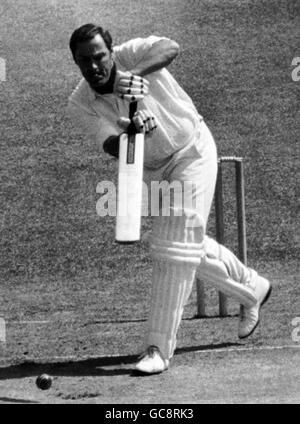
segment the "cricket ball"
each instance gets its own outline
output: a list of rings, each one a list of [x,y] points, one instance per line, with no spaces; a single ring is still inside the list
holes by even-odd
[[[43,390],[47,390],[51,387],[52,383],[52,377],[47,374],[43,374],[39,376],[38,376],[36,380],[36,384],[39,389]]]

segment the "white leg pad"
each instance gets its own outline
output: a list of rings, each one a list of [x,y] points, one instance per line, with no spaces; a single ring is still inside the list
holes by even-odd
[[[162,260],[162,261],[154,261],[151,312],[148,323],[148,333],[146,342],[147,346],[154,345],[158,346],[164,358],[168,359],[172,357],[176,346],[176,336],[182,317],[184,307],[190,295],[195,277],[196,270],[196,266],[192,266],[188,263],[175,263]]]
[[[179,211],[171,208],[171,216],[165,217],[157,217],[154,221],[153,235],[150,239],[151,250],[153,259],[152,290],[152,297],[145,348],[150,345],[157,345],[165,359],[170,359],[173,355],[176,345],[176,334],[181,321],[184,307],[190,295],[198,266],[203,255],[204,225],[199,215],[192,211],[181,211],[181,216],[176,215]]]
[[[250,307],[254,306],[257,302],[257,300],[252,282],[253,282],[253,272],[239,261],[232,252],[227,249],[210,238],[206,237],[205,240],[205,255],[202,259],[197,271],[197,276],[198,278],[211,284],[218,290],[231,297],[243,305]]]

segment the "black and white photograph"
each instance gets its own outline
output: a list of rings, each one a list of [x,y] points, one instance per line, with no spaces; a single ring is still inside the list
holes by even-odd
[[[200,404],[300,404],[300,295],[299,276],[300,234],[299,230],[300,138],[300,0],[0,0],[0,227],[0,404],[92,404],[101,406],[101,419],[134,421],[179,419],[200,422]]]

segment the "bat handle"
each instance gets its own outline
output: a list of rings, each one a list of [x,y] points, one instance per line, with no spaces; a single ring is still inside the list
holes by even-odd
[[[136,101],[129,103],[129,118],[131,121],[133,117],[137,110],[137,101]]]
[[[133,124],[132,119],[137,110],[137,101],[133,102],[132,101],[129,105],[129,117],[131,122],[127,130],[128,134],[134,134],[136,133],[136,129],[134,123]]]

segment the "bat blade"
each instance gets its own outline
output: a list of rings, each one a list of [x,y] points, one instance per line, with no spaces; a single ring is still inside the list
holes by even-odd
[[[120,136],[119,159],[118,185],[117,202],[116,232],[115,237],[116,241],[120,243],[132,243],[140,239],[142,200],[143,172],[144,150],[144,134],[136,133],[138,134],[123,134]]]

